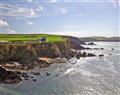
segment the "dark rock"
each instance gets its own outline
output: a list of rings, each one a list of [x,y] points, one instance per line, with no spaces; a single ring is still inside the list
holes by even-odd
[[[38,72],[32,72],[33,75],[42,75]]]
[[[72,49],[77,49],[80,50],[85,48],[79,44],[87,44],[79,39],[80,38],[68,36],[67,39],[68,39],[68,43],[69,43]]]
[[[56,77],[60,75],[59,74],[55,74]]]
[[[101,50],[104,50],[104,48],[101,48]]]
[[[26,73],[24,71],[22,74],[22,77],[29,77],[31,76]]]
[[[69,40],[69,41],[74,42],[77,44],[85,45],[86,43],[85,42],[80,40],[79,38],[70,36],[65,37]]]
[[[5,69],[1,67],[0,68],[0,83],[7,83],[11,84],[12,83],[17,83],[23,80],[21,78],[17,71],[8,71]]]
[[[86,51],[85,53],[84,51],[81,56],[84,57],[88,56],[87,55]]]
[[[46,71],[46,76],[49,76],[51,74],[47,72]]]
[[[89,42],[88,45],[97,45],[93,42]]]
[[[29,78],[25,77],[24,80],[29,80]]]
[[[76,53],[77,60],[78,58],[79,60],[81,56],[81,52],[80,52]]]
[[[79,52],[79,54],[78,52],[76,56],[78,60],[80,57],[92,57],[96,56],[96,55],[92,53],[88,53],[84,52],[83,53]]]
[[[87,47],[83,48],[86,49],[92,50],[90,49],[92,48]]]
[[[110,49],[113,50],[114,50],[114,48]]]
[[[101,54],[98,56],[101,57],[105,55]]]
[[[31,78],[34,78],[32,75]]]
[[[39,68],[42,68],[49,67],[50,64],[43,63],[45,64],[39,64]]]
[[[33,79],[34,82],[38,80],[37,79]]]
[[[92,48],[95,50],[99,50],[99,48]]]
[[[17,74],[21,75],[22,73],[20,71],[16,71]]]
[[[87,57],[91,57],[96,56],[95,54],[89,53],[88,52]]]
[[[4,68],[0,67],[0,77],[2,77],[6,74],[6,70]]]

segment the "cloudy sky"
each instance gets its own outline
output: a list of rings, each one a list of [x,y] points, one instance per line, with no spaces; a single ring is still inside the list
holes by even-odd
[[[81,37],[84,36],[118,36],[119,34],[119,26],[120,28],[119,21],[120,23],[119,16],[119,11],[120,5],[119,0],[0,0],[0,33],[43,33],[56,34],[69,35]]]

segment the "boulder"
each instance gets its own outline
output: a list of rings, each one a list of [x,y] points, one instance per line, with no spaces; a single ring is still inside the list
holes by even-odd
[[[97,45],[93,42],[89,42],[88,45]]]
[[[87,57],[91,57],[96,56],[96,55],[92,53],[88,53],[87,56]]]
[[[105,55],[101,54],[98,56],[101,57]]]

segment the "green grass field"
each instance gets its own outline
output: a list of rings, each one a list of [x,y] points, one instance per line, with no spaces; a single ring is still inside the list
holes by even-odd
[[[0,34],[0,41],[11,41],[9,42],[16,41],[20,41],[24,42],[25,41],[36,40],[40,38],[41,37],[46,37],[46,42],[50,42],[61,41],[65,41],[65,38],[61,37],[63,36],[56,35],[42,34]]]

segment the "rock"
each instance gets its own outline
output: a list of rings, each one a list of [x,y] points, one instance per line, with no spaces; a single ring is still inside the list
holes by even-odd
[[[99,50],[101,48],[92,48],[95,50]]]
[[[90,53],[82,52],[84,53],[78,52],[76,56],[78,60],[80,57],[92,57],[96,56],[96,55],[92,53]]]
[[[5,69],[1,67],[0,68],[0,83],[7,83],[11,84],[12,83],[17,83],[23,80],[21,78],[17,71],[8,71]]]
[[[92,48],[87,47],[83,48],[86,49],[92,50],[90,49]]]
[[[53,60],[52,58],[44,57],[39,57],[39,61],[40,60],[44,63],[50,64],[54,61]]]
[[[34,78],[32,75],[31,78]]]
[[[26,78],[31,76],[24,72],[22,74],[22,77],[26,77]]]
[[[24,80],[29,80],[29,78],[25,77]]]
[[[107,55],[111,55],[113,54],[109,54]]]
[[[37,79],[33,79],[34,82],[38,80]]]
[[[95,54],[89,53],[88,52],[87,57],[91,57],[96,56]]]
[[[104,50],[104,48],[99,48],[102,50]]]
[[[56,77],[60,76],[58,75],[60,74],[55,74]]]
[[[42,75],[38,72],[32,72],[33,75]]]
[[[114,50],[114,48],[110,49],[113,50]]]
[[[6,70],[4,68],[0,67],[0,77],[4,76],[6,74]]]
[[[101,54],[98,56],[101,57],[105,55]]]
[[[87,53],[85,52],[83,52],[81,56],[84,57],[86,57]]]
[[[49,76],[51,74],[47,72],[46,71],[46,76]]]
[[[89,42],[88,45],[97,45],[93,42]]]
[[[17,74],[21,75],[22,73],[20,71],[16,71]]]
[[[39,68],[44,68],[49,67],[50,64],[43,63],[45,64],[39,64]]]
[[[55,58],[53,62],[58,63],[65,63],[67,60],[64,58],[56,58],[56,60]]]

